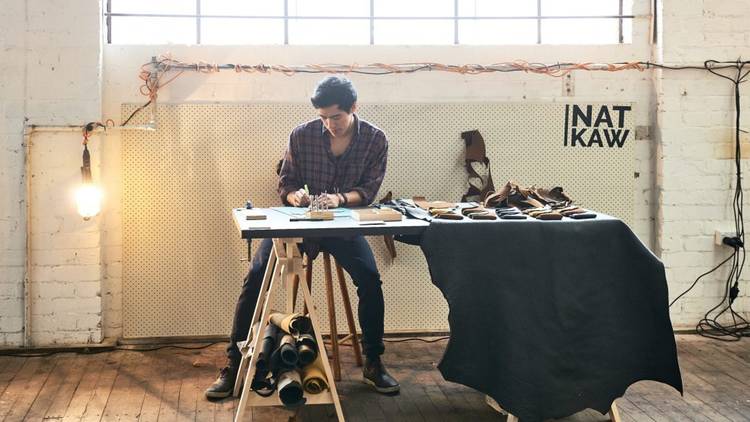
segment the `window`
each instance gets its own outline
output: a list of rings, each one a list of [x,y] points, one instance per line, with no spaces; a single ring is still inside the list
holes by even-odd
[[[232,45],[260,44],[389,45],[449,45],[456,44],[479,45],[518,44],[611,44],[631,42],[633,0],[104,0],[108,44],[162,44],[166,43]]]

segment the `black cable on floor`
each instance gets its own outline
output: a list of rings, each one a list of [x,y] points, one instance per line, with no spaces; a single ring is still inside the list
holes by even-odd
[[[185,350],[198,350],[208,348],[221,342],[213,342],[204,345],[192,347],[188,346],[165,345],[150,347],[119,346],[76,349],[67,350],[63,349],[45,352],[8,351],[4,352],[0,351],[0,356],[17,357],[45,357],[63,353],[73,353],[83,355],[90,355],[118,351],[141,352],[150,352],[163,349],[170,348]]]

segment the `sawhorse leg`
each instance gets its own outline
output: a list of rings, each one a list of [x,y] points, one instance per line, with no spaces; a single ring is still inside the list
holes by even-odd
[[[262,397],[253,393],[250,389],[255,373],[258,346],[270,313],[269,305],[272,296],[282,282],[286,282],[287,292],[287,312],[294,312],[294,301],[292,290],[295,285],[301,285],[304,298],[303,302],[308,311],[317,343],[329,389],[316,395],[305,393],[307,404],[334,404],[339,422],[345,422],[331,367],[328,360],[310,290],[306,283],[296,283],[304,277],[304,270],[302,258],[297,245],[302,239],[292,238],[290,239],[274,239],[272,257],[266,270],[251,324],[259,327],[248,334],[247,348],[244,349],[241,365],[242,372],[238,374],[235,391],[241,390],[235,421],[239,422],[253,419],[250,407],[261,406],[277,406],[282,404],[277,395]]]

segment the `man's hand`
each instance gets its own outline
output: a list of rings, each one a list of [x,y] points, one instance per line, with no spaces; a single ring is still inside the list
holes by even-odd
[[[304,189],[300,189],[296,191],[290,192],[287,196],[287,202],[295,207],[302,207],[310,205],[310,200],[309,196]]]
[[[341,204],[341,194],[328,194],[325,196],[325,200],[329,208],[337,208],[342,205]]]

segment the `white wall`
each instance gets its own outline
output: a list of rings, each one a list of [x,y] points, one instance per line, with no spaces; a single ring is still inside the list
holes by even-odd
[[[31,124],[64,125],[101,120],[101,8],[98,0],[54,1],[14,1],[3,2],[0,15],[0,177],[0,345],[21,345],[23,340],[23,314],[22,291],[24,270],[26,219],[23,134],[24,118]],[[101,275],[100,222],[97,218],[85,223],[76,213],[71,194],[80,179],[81,137],[78,133],[58,134],[45,133],[32,136],[33,149],[30,161],[32,186],[31,210],[32,238],[32,341],[37,344],[101,342],[101,299],[99,295]],[[99,155],[95,144],[93,154]]]
[[[702,71],[658,72],[657,98],[658,174],[657,248],[666,267],[672,297],[687,288],[699,275],[715,266],[729,255],[730,249],[712,245],[715,229],[734,229],[731,202],[734,189],[733,170],[734,133],[733,86],[730,82]],[[677,2],[664,1],[663,22],[663,60],[668,63],[701,64],[708,59],[725,60],[748,59],[750,55],[750,29],[747,24],[750,14],[750,1],[689,0]],[[696,288],[672,308],[673,322],[694,326],[707,310],[720,302],[724,292],[724,282],[729,271],[725,268],[712,275],[704,278]],[[742,101],[745,113],[740,126],[746,129],[750,126],[750,92],[744,83]],[[747,272],[735,308],[750,311]],[[743,137],[743,155],[748,158],[747,141],[746,133]],[[747,172],[748,160],[742,160]]]
[[[490,63],[519,59],[542,62],[613,62],[650,59],[653,50],[648,41],[648,0],[636,0],[635,32],[632,45],[601,46],[449,47],[201,47],[191,46],[132,47],[100,45],[101,14],[98,0],[36,1],[11,1],[0,10],[0,301],[0,345],[20,345],[23,337],[21,291],[23,277],[25,220],[22,132],[24,116],[36,124],[74,124],[111,118],[119,122],[120,103],[145,101],[138,93],[137,69],[154,55],[170,51],[177,60],[280,64],[401,62]],[[663,255],[673,296],[728,252],[710,245],[715,226],[729,227],[731,163],[726,152],[731,140],[732,109],[730,84],[702,72],[651,72],[576,72],[574,98],[565,97],[561,79],[525,74],[494,74],[467,76],[437,72],[384,76],[352,76],[363,102],[559,101],[631,101],[637,104],[637,126],[651,126],[652,140],[640,139],[637,147],[636,232],[643,241]],[[106,192],[104,212],[87,223],[76,216],[70,193],[79,180],[80,136],[76,134],[40,134],[33,137],[32,256],[33,336],[36,344],[98,342],[104,336],[118,337],[121,332],[120,138],[114,134],[91,141],[94,160],[101,159],[101,175],[95,165],[95,178],[100,178]],[[673,64],[695,64],[709,58],[724,60],[748,55],[749,37],[745,23],[750,16],[750,0],[724,2],[717,0],[690,0],[666,3],[663,19],[664,39],[654,52]],[[319,75],[284,76],[223,72],[218,75],[187,73],[160,92],[159,101],[306,102]],[[704,282],[672,311],[673,322],[679,327],[695,325],[700,314],[717,302],[722,283],[717,276]],[[749,309],[744,291],[739,307]]]

